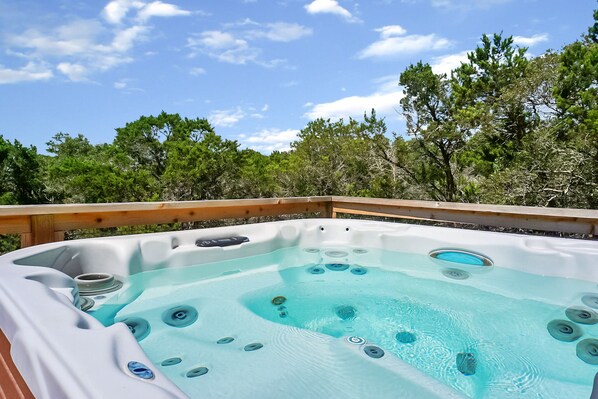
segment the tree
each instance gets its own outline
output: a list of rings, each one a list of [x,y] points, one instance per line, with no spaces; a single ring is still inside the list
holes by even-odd
[[[558,80],[554,90],[556,100],[561,116],[569,127],[580,128],[589,131],[593,134],[598,134],[598,9],[594,13],[594,24],[589,28],[588,33],[583,39],[566,46],[561,56],[561,65],[559,69]]]
[[[236,141],[226,140],[212,132],[211,128],[200,133],[168,138],[165,143],[166,155],[165,169],[161,178],[164,192],[164,198],[170,200],[193,200],[229,198],[234,194],[241,162],[241,158]]]
[[[453,70],[451,82],[452,91],[451,96],[454,101],[455,112],[454,117],[470,130],[469,135],[477,134],[476,158],[482,165],[471,165],[486,176],[497,168],[508,165],[520,148],[523,138],[532,129],[536,119],[521,101],[504,101],[503,92],[525,77],[529,61],[525,55],[527,48],[515,48],[512,37],[503,38],[501,34],[495,34],[491,37],[483,35],[481,40],[482,44],[468,54],[468,62]]]
[[[5,140],[0,134],[0,204],[34,204],[46,202],[43,184],[41,179],[42,169],[42,161],[35,147],[24,147],[17,139],[12,142]]]
[[[347,124],[342,119],[334,122],[329,119],[320,118],[310,122],[298,135],[298,140],[292,143],[292,150],[287,161],[287,173],[282,183],[284,195],[324,195],[385,196],[388,184],[391,180],[388,175],[388,166],[377,157],[373,137],[379,140],[380,128],[384,133],[386,129],[384,122],[377,119],[374,111],[371,116],[365,116],[365,122],[359,122],[350,118]]]
[[[414,183],[421,186],[430,198],[445,201],[454,201],[462,198],[456,175],[459,171],[459,166],[456,162],[456,154],[464,148],[467,131],[463,129],[457,118],[451,92],[450,82],[444,74],[438,75],[433,72],[431,66],[420,62],[409,66],[400,76],[400,84],[403,88],[404,97],[400,101],[407,126],[407,134],[413,138],[410,142],[397,141],[395,147],[399,154],[397,163]]]

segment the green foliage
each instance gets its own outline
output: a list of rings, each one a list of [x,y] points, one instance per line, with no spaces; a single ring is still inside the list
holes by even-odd
[[[598,11],[594,11],[594,24],[581,39],[564,47],[562,51],[530,57],[509,38],[501,34],[483,35],[479,46],[468,54],[468,60],[448,74],[435,74],[429,64],[418,62],[406,68],[398,79],[404,95],[400,102],[407,129],[405,136],[387,132],[386,122],[373,111],[361,120],[313,120],[302,129],[289,152],[277,152],[267,155],[248,149],[240,149],[237,142],[219,136],[205,118],[190,119],[163,112],[156,116],[144,116],[117,129],[113,143],[94,145],[83,135],[56,134],[47,144],[49,156],[39,155],[34,147],[24,147],[17,141],[11,142],[0,136],[0,204],[128,202],[133,201],[188,200],[289,196],[338,195],[477,202],[536,206],[598,208],[598,101]],[[106,233],[121,234],[176,228],[191,228],[194,224],[110,229]],[[0,253],[18,248],[20,240],[15,236],[0,237]],[[87,236],[96,232],[79,231],[67,233],[70,238]]]
[[[41,177],[42,161],[35,147],[24,147],[16,140],[12,142],[5,140],[0,134],[0,204],[27,204],[44,203],[45,201]]]

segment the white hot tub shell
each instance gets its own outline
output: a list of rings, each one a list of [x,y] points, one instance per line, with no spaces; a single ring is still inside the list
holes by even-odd
[[[551,238],[377,222],[331,219],[311,219],[225,227],[209,229],[59,242],[19,250],[0,257],[0,327],[10,342],[13,360],[33,394],[39,398],[130,398],[132,392],[143,398],[181,398],[187,396],[154,366],[154,379],[146,380],[135,377],[126,366],[131,361],[152,364],[124,323],[119,323],[106,327],[79,308],[81,300],[74,277],[86,273],[109,273],[121,279],[141,272],[167,268],[180,268],[268,253],[281,248],[320,246],[331,247],[358,246],[426,255],[440,248],[464,248],[484,254],[501,267],[512,267],[532,274],[580,279],[598,283],[598,241]],[[458,398],[462,395],[396,359],[398,376],[404,379],[404,397]],[[250,240],[234,246],[199,248],[195,241],[229,236],[245,236]],[[401,377],[401,367],[410,370]]]

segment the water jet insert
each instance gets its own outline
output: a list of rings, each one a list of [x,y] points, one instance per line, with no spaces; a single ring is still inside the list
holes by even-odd
[[[129,371],[135,376],[139,378],[149,380],[154,379],[154,374],[152,370],[148,368],[145,364],[134,361],[130,361],[127,365]]]
[[[367,342],[365,338],[360,337],[356,336],[350,336],[346,338],[347,342],[352,343],[350,344],[360,345],[364,344]]]
[[[165,311],[162,315],[162,319],[164,323],[173,327],[181,328],[186,327],[192,324],[196,321],[198,317],[198,313],[196,309],[190,306],[186,305],[182,305],[170,309]]]
[[[554,320],[549,322],[547,326],[548,331],[552,337],[560,341],[567,342],[572,342],[578,339],[582,336],[583,332],[581,328],[575,324],[569,321],[565,320]]]
[[[461,353],[457,354],[456,360],[456,364],[458,369],[462,374],[467,376],[474,375],[476,371],[477,365],[477,361],[474,354],[468,352],[466,353]]]
[[[584,295],[581,299],[582,302],[586,305],[593,308],[598,309],[598,295],[594,295],[590,294],[588,295]]]
[[[323,268],[319,266],[313,266],[307,269],[308,273],[313,274],[322,274],[325,272],[324,268]]]
[[[178,364],[182,362],[182,359],[178,357],[174,357],[172,358],[168,358],[161,362],[161,365],[166,367],[167,366],[172,366]]]
[[[321,251],[317,248],[306,248],[305,247],[304,252],[309,253],[318,253]]]
[[[364,352],[370,357],[376,359],[383,357],[385,353],[384,350],[377,346],[371,345],[364,347]]]
[[[346,264],[336,263],[332,263],[330,264],[325,264],[326,268],[332,271],[344,271],[348,269],[350,265]]]
[[[429,252],[429,256],[436,259],[449,262],[475,266],[492,266],[493,264],[491,259],[483,255],[473,252],[463,250],[455,249],[440,249]]]
[[[593,365],[598,365],[598,339],[589,338],[591,339],[585,339],[581,341],[577,344],[576,351],[577,356],[582,360],[587,363]]]
[[[350,270],[352,274],[358,275],[362,275],[367,274],[367,269],[363,267],[355,267]]]
[[[220,339],[215,343],[222,345],[223,344],[228,344],[234,341],[234,338],[232,337],[225,337]]]
[[[119,289],[123,286],[123,283],[115,278],[111,273],[86,273],[76,276],[74,279],[79,289],[80,295],[87,296],[93,296],[107,293],[115,291]]]
[[[189,378],[193,378],[204,375],[208,373],[209,369],[205,367],[198,367],[191,370],[190,370],[186,373],[186,377]]]
[[[452,268],[449,268],[442,270],[442,274],[447,277],[452,279],[459,280],[463,280],[467,279],[471,276],[469,272],[458,269]]]
[[[278,305],[282,305],[287,300],[286,297],[282,296],[275,296],[271,301],[272,304],[278,306]]]
[[[118,321],[122,322],[127,325],[127,326],[137,341],[141,341],[148,336],[151,330],[149,323],[144,319],[137,317],[130,317]]]
[[[571,307],[567,308],[565,312],[567,317],[572,321],[581,324],[592,325],[598,323],[598,314],[590,309],[586,309],[579,307]]]
[[[414,333],[406,331],[402,331],[397,333],[395,337],[398,342],[405,344],[410,344],[416,341],[416,336]]]
[[[249,344],[244,347],[244,351],[248,351],[247,352],[258,350],[262,348],[263,346],[263,344],[259,343],[252,343],[250,344]]]
[[[343,305],[345,306],[340,306],[336,308],[335,312],[338,317],[344,321],[348,320],[352,320],[355,319],[356,315],[356,309],[353,307],[349,305]]]
[[[348,252],[339,250],[333,250],[329,251],[326,251],[325,254],[326,255],[330,257],[332,257],[339,258],[348,256]]]

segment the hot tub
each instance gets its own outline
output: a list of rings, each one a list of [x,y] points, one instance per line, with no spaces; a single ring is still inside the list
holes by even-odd
[[[153,398],[207,397],[214,398],[316,398],[536,398],[589,397],[598,367],[598,242],[539,237],[367,221],[316,219],[257,224],[179,232],[80,240],[42,245],[0,256],[0,327],[10,342],[12,358],[36,398],[127,398],[135,396]]]

